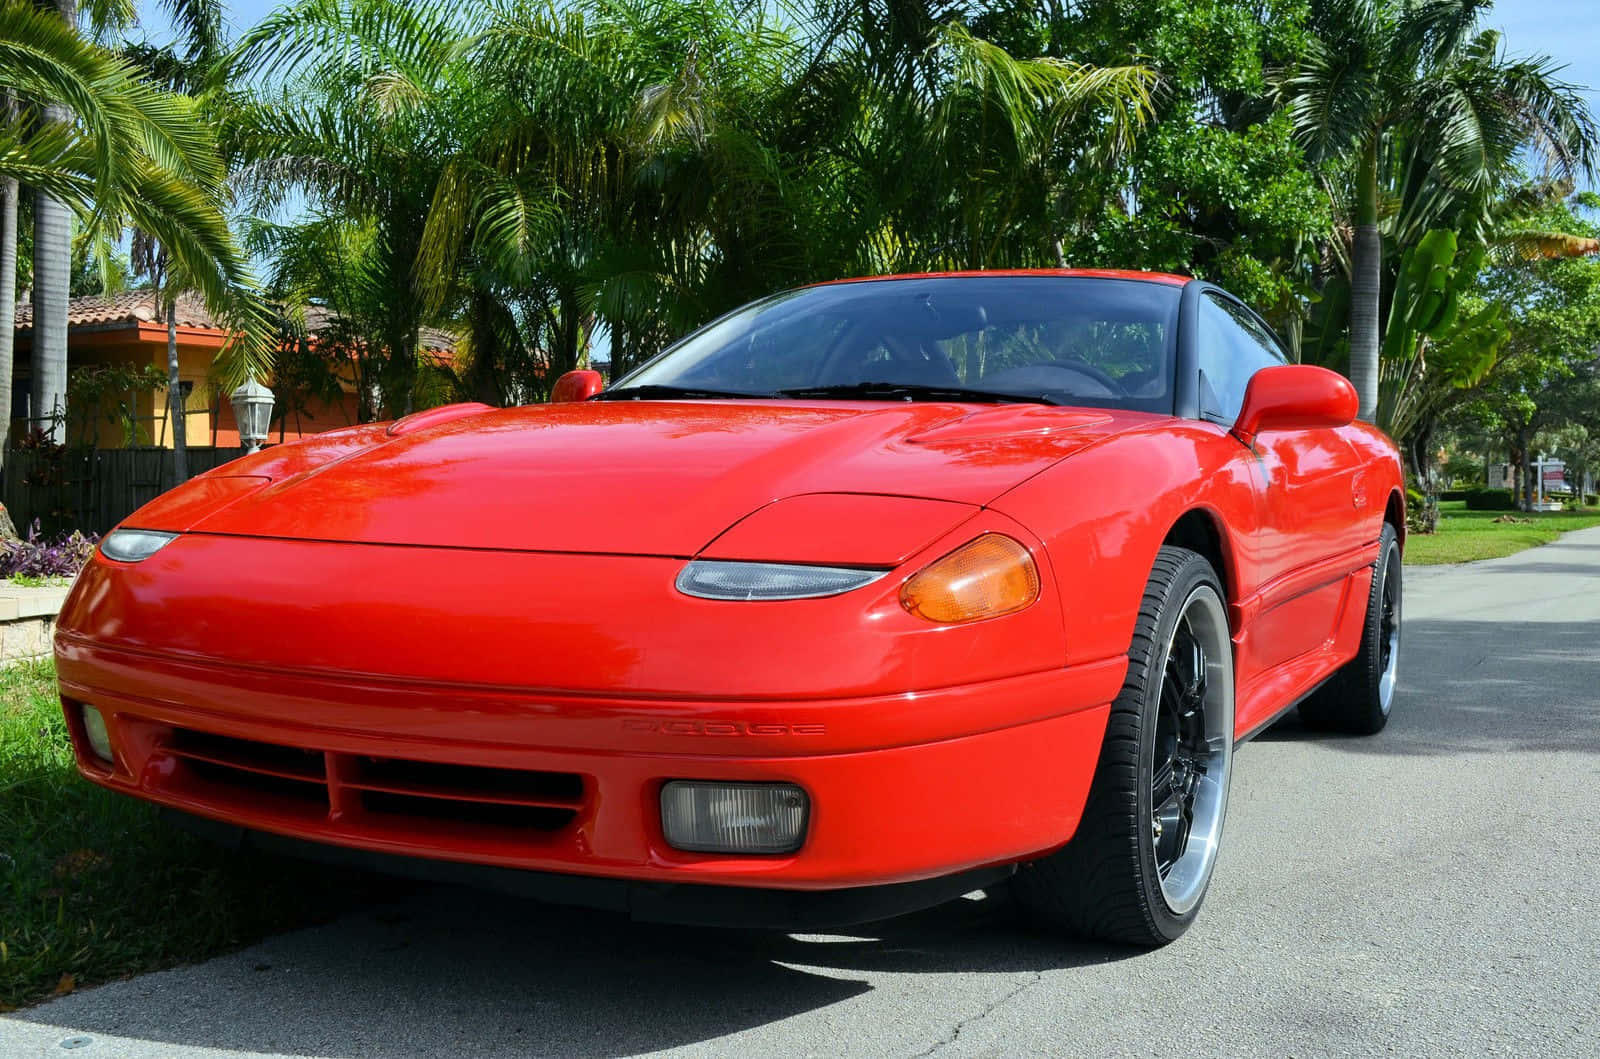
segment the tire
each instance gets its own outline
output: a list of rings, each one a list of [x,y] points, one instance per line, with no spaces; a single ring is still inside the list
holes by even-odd
[[[1381,731],[1388,722],[1396,689],[1401,639],[1402,569],[1397,533],[1387,522],[1381,531],[1379,555],[1374,568],[1359,653],[1298,707],[1304,724],[1322,730],[1368,735]]]
[[[1077,833],[1064,848],[1021,869],[1012,884],[1021,909],[1042,926],[1074,936],[1149,947],[1167,944],[1183,934],[1197,915],[1214,867],[1225,812],[1234,734],[1233,663],[1224,592],[1207,559],[1183,548],[1162,547],[1154,565],[1136,621],[1124,686],[1112,705],[1096,772]]]

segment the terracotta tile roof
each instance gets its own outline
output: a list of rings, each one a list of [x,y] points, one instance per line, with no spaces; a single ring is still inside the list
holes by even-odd
[[[72,298],[69,303],[68,328],[110,328],[156,322],[158,316],[155,293],[149,290],[130,290],[111,295],[89,295]],[[181,327],[222,330],[198,294],[179,295],[176,304],[177,323]],[[452,352],[459,343],[459,337],[443,330],[423,327],[420,336],[423,348],[432,353]],[[305,317],[308,332],[314,337],[334,316],[324,306],[307,306]],[[18,299],[15,330],[30,333],[33,325],[32,301]]]
[[[460,342],[459,337],[447,331],[428,327],[421,327],[419,336],[422,347],[426,352],[452,352]],[[323,330],[335,317],[333,313],[323,305],[307,305],[304,312],[305,325],[309,334],[313,337]]]
[[[130,290],[111,295],[87,295],[74,298],[69,301],[68,328],[131,325],[141,322],[154,322],[158,317],[155,293],[149,290]],[[199,297],[184,294],[177,299],[176,314],[179,326],[216,329],[217,325]],[[31,301],[19,299],[17,306],[16,329],[32,331],[33,309]]]

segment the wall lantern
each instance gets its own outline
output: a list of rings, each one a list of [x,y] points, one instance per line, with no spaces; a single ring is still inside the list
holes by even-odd
[[[274,404],[273,392],[258,381],[253,374],[231,393],[230,400],[238,427],[241,442],[246,454],[257,452],[267,438]]]

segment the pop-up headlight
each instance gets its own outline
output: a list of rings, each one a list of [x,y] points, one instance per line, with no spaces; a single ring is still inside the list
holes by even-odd
[[[685,594],[705,599],[750,601],[803,599],[838,595],[869,584],[884,576],[887,570],[813,565],[736,561],[694,560],[687,565],[676,580],[677,588]]]
[[[119,562],[136,563],[150,557],[177,537],[175,533],[136,529],[116,529],[100,541],[100,551],[108,558]]]

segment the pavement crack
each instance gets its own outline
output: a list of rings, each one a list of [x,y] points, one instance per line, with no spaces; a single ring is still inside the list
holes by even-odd
[[[977,1013],[957,1022],[944,1037],[922,1052],[918,1053],[913,1059],[925,1059],[940,1052],[957,1041],[967,1027],[983,1020],[1027,991],[1038,985],[1043,979],[1043,971],[1033,971],[1028,979],[1020,983]]]

